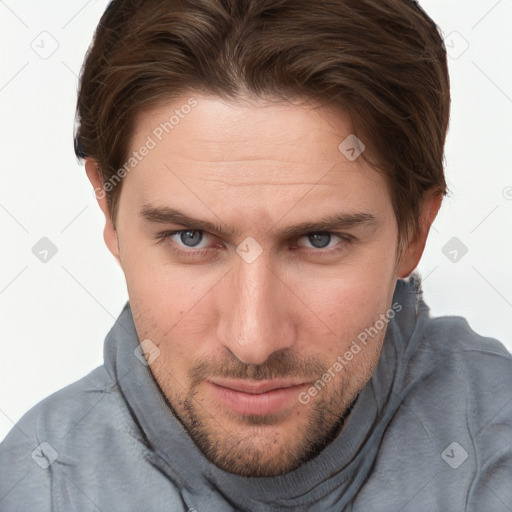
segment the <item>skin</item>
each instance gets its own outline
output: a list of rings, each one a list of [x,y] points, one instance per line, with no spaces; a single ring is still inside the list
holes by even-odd
[[[174,413],[206,456],[224,470],[244,476],[270,476],[288,473],[316,455],[341,431],[349,408],[373,373],[379,357],[386,327],[306,404],[295,399],[273,414],[238,414],[219,401],[206,380],[231,376],[250,383],[285,377],[312,384],[347,351],[353,339],[390,309],[397,279],[412,273],[421,258],[428,232],[442,200],[433,194],[424,201],[417,233],[397,260],[397,224],[384,178],[360,158],[350,162],[337,147],[352,131],[350,120],[343,112],[332,108],[244,98],[236,103],[201,94],[189,94],[139,116],[131,143],[133,151],[142,146],[149,134],[192,96],[199,102],[124,179],[115,230],[105,197],[97,198],[106,220],[103,238],[125,273],[132,312],[140,340],[149,339],[161,352],[149,366]],[[175,230],[194,231],[195,225],[150,222],[140,214],[144,205],[176,208],[190,216],[226,226],[232,233],[203,235],[198,247],[186,246],[179,234],[158,241],[158,233]],[[332,213],[372,214],[375,222],[334,230],[330,238],[319,233],[320,247],[304,231],[290,238],[283,229],[307,222],[315,222]],[[235,251],[248,236],[256,240],[263,252],[250,264]],[[94,160],[86,159],[86,171],[94,189],[102,185]]]

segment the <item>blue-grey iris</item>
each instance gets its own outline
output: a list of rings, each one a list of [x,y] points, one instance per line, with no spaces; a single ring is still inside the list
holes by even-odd
[[[202,232],[195,230],[193,231],[182,231],[180,234],[180,239],[183,244],[188,246],[190,247],[194,247],[201,242],[203,236]]]
[[[329,244],[331,240],[331,234],[329,233],[313,233],[308,235],[308,238],[312,245],[316,248],[323,248],[329,245]]]

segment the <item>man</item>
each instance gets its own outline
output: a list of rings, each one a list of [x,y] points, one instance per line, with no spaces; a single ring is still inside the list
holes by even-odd
[[[415,272],[446,189],[442,164],[450,101],[446,54],[436,26],[417,4],[408,0],[189,0],[114,0],[103,15],[82,69],[77,108],[78,122],[75,144],[106,220],[104,240],[125,273],[130,298],[105,341],[104,365],[37,405],[25,415],[0,447],[0,510],[155,511],[512,511],[512,358],[500,342],[474,333],[462,317],[432,318],[422,297],[420,279]]]

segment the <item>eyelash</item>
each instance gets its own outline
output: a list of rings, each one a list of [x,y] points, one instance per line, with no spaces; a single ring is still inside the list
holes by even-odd
[[[183,256],[195,258],[196,257],[203,257],[207,255],[211,250],[211,248],[202,249],[196,250],[193,249],[189,250],[184,250],[177,247],[170,239],[174,235],[182,233],[188,231],[196,231],[200,232],[204,234],[204,231],[200,230],[192,229],[180,229],[182,230],[168,231],[157,234],[155,238],[157,238],[159,243],[164,244],[177,254]]]
[[[203,234],[207,233],[198,229],[190,229],[185,229],[161,232],[156,235],[157,243],[165,245],[171,249],[174,252],[179,255],[191,258],[200,258],[209,254],[212,248],[184,250],[176,246],[170,239],[174,235],[189,231],[197,231]],[[310,232],[298,237],[299,239],[310,234],[316,234],[320,233],[338,237],[343,241],[334,248],[324,250],[320,248],[319,249],[305,248],[307,253],[317,256],[322,255],[333,255],[345,249],[347,245],[351,244],[353,241],[353,237],[345,234],[327,231],[320,231],[316,232]]]

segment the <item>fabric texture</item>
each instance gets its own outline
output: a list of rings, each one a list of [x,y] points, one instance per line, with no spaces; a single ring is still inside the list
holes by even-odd
[[[128,302],[104,342],[104,364],[82,379],[49,396],[25,414],[0,446],[0,511],[175,512],[285,511],[352,512],[512,512],[512,357],[499,341],[477,335],[462,317],[432,317],[422,295],[418,274],[397,282],[393,301],[402,307],[389,321],[379,362],[369,382],[361,392],[339,436],[317,456],[299,468],[279,477],[245,478],[225,472],[206,459],[169,408],[148,366],[135,357],[139,342]]]

